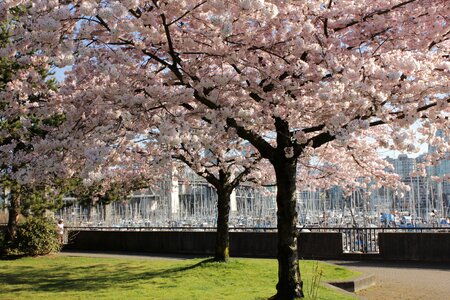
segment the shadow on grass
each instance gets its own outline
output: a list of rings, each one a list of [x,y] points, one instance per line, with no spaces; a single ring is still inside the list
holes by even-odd
[[[11,261],[26,257],[26,255],[13,255],[7,254],[4,254],[0,255],[0,261]]]
[[[68,266],[64,264],[60,264],[56,262],[50,266],[14,266],[2,267],[3,271],[0,274],[0,281],[6,287],[10,286],[5,292],[25,292],[29,291],[38,292],[68,292],[93,291],[108,288],[114,285],[121,285],[121,288],[132,288],[136,281],[147,281],[151,285],[154,279],[159,278],[178,278],[186,275],[185,272],[200,267],[206,266],[215,261],[212,259],[206,259],[194,264],[180,267],[168,268],[164,268],[153,271],[146,271],[145,266],[135,266],[131,267],[125,263],[111,266],[106,263],[95,263],[83,266]]]

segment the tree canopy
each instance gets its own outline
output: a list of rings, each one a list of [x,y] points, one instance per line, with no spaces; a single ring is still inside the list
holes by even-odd
[[[298,167],[308,165],[312,157],[326,154],[330,161],[341,162],[339,152],[353,159],[352,164],[362,166],[361,159],[374,156],[375,148],[390,146],[402,150],[414,148],[413,135],[406,129],[416,122],[421,123],[421,133],[431,140],[437,127],[449,135],[449,25],[450,7],[447,0],[385,0],[270,1],[266,0],[204,1],[112,1],[8,1],[0,3],[2,20],[11,17],[11,9],[20,4],[28,7],[28,14],[19,18],[11,36],[12,44],[3,53],[10,56],[18,49],[39,49],[39,56],[61,67],[71,65],[62,90],[61,104],[67,112],[67,132],[77,128],[67,144],[68,148],[86,151],[80,144],[91,146],[95,159],[102,160],[111,150],[122,158],[120,150],[156,125],[170,127],[171,118],[159,119],[158,111],[170,112],[181,125],[191,117],[212,122],[219,130],[247,141],[273,166],[277,182],[279,277],[275,299],[289,299],[303,295],[297,257],[295,195]],[[379,160],[366,165],[374,175],[386,166]],[[448,141],[433,138],[441,154],[449,150]],[[350,180],[353,175],[349,168],[342,176]],[[226,141],[215,140],[217,146],[226,145]],[[373,147],[364,146],[369,140]]]

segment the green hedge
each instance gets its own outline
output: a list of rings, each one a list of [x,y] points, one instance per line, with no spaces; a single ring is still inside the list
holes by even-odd
[[[58,236],[55,222],[47,218],[39,217],[29,217],[22,223],[18,227],[15,243],[15,247],[18,253],[23,255],[30,256],[45,255],[50,253],[59,251],[61,247]]]

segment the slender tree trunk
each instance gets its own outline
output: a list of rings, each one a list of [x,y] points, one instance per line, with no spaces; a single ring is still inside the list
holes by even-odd
[[[217,188],[218,200],[218,207],[216,242],[215,257],[215,261],[220,261],[224,262],[228,261],[229,257],[229,223],[230,201],[231,189],[223,188]]]
[[[8,208],[8,223],[7,227],[6,236],[5,237],[6,241],[10,241],[14,240],[17,231],[17,227],[20,211],[20,199],[15,193],[11,193],[10,196],[10,204]]]
[[[296,168],[297,160],[293,158],[288,160],[286,157],[281,157],[273,164],[275,169],[277,185],[277,216],[278,238],[278,273],[277,294],[270,299],[287,300],[304,297],[298,260],[297,239],[298,232],[297,228],[296,193]]]

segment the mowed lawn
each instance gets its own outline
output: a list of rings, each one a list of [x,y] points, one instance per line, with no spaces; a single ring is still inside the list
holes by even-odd
[[[275,259],[233,259],[228,263],[216,263],[206,259],[172,260],[146,259],[132,258],[128,259],[106,258],[70,257],[56,255],[52,256],[11,260],[0,260],[0,299],[165,299],[171,300],[182,299],[265,299],[274,294],[277,277],[277,266]],[[301,261],[301,270],[306,291],[311,289],[312,277],[316,268],[324,273],[320,281],[346,279],[359,274],[338,266],[310,261]],[[318,299],[353,299],[337,291],[320,287],[318,291]]]

